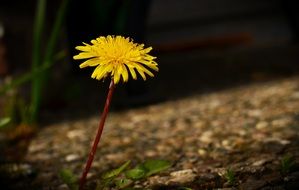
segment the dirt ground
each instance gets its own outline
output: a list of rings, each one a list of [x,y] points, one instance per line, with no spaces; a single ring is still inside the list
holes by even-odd
[[[145,107],[110,113],[107,120],[103,136],[90,173],[88,177],[88,189],[94,189],[95,181],[100,179],[101,173],[116,167],[129,160],[135,164],[151,158],[170,160],[173,164],[171,168],[147,179],[135,182],[134,187],[157,189],[178,189],[182,187],[188,187],[192,189],[287,189],[294,190],[299,188],[299,76],[289,78],[254,84],[198,95],[194,95]],[[44,127],[31,142],[25,160],[26,166],[36,173],[30,177],[21,177],[10,185],[10,189],[66,189],[66,187],[58,176],[59,171],[63,168],[68,168],[79,176],[83,167],[98,125],[98,115],[78,120],[67,120]],[[235,179],[231,183],[226,179],[227,170],[233,171]]]

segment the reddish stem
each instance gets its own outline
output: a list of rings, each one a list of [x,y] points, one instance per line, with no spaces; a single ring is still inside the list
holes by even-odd
[[[109,91],[107,96],[106,101],[103,112],[101,116],[101,117],[97,133],[95,138],[93,144],[92,148],[89,154],[88,161],[87,159],[86,165],[81,177],[80,182],[79,190],[83,190],[86,180],[86,177],[92,164],[97,148],[97,146],[100,140],[104,126],[105,121],[108,113],[109,111],[110,104],[115,87],[115,85],[112,78],[109,88]]]

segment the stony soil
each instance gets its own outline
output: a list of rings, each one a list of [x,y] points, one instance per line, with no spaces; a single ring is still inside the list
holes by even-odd
[[[158,158],[172,161],[173,165],[170,169],[141,181],[137,181],[135,187],[158,189],[177,189],[181,187],[188,187],[194,189],[234,188],[239,189],[299,189],[299,76],[291,78],[249,85],[206,94],[196,95],[145,107],[118,112],[112,112],[107,120],[104,133],[90,173],[88,177],[88,189],[93,189],[95,181],[99,179],[103,172],[121,165],[124,161],[131,160],[135,164],[151,158]],[[28,185],[37,189],[67,189],[57,175],[62,168],[68,168],[80,175],[97,128],[98,122],[98,114],[85,119],[66,121],[47,126],[34,138],[29,147],[25,161],[36,171],[36,176],[29,180],[23,189]],[[283,173],[281,171],[281,161],[286,154],[292,156],[296,164]],[[228,183],[225,174],[228,169],[234,171],[236,178],[232,184]]]

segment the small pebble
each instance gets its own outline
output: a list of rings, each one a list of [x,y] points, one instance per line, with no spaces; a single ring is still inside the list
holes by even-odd
[[[260,159],[262,160],[258,160],[252,163],[252,166],[261,166],[268,162],[270,160],[268,159]]]
[[[58,186],[57,190],[69,190],[68,186],[65,184],[60,184],[62,185]]]
[[[187,169],[185,170],[181,170],[169,173],[171,174],[169,175],[173,177],[168,181],[171,182],[184,183],[191,182],[195,179],[196,175],[193,171],[192,169]]]
[[[277,119],[272,121],[271,124],[275,127],[279,127],[277,128],[282,127],[286,127],[290,124],[292,120],[289,118],[284,118],[280,119]]]
[[[256,124],[256,129],[259,129],[260,130],[265,128],[269,126],[268,122],[264,121],[261,121]]]
[[[76,154],[70,154],[65,157],[65,161],[70,162],[77,160],[81,157],[80,156]]]
[[[204,149],[198,149],[198,154],[201,156],[206,156],[207,155],[207,151]]]

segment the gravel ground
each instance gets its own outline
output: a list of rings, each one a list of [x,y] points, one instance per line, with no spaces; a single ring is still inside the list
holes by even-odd
[[[243,86],[211,93],[191,96],[146,107],[111,113],[107,119],[105,129],[88,180],[90,189],[103,172],[118,166],[130,159],[135,164],[151,158],[168,160],[174,163],[170,169],[141,181],[136,182],[135,187],[149,187],[153,189],[176,189],[180,187],[189,187],[193,189],[231,188],[244,189],[299,189],[299,172],[298,165],[290,168],[287,173],[281,174],[281,161],[285,155],[293,156],[295,164],[299,162],[299,76],[285,79]],[[36,177],[26,184],[39,189],[63,189],[67,188],[57,176],[58,172],[63,168],[72,169],[79,177],[83,167],[98,125],[98,115],[83,119],[61,122],[47,126],[34,138],[29,147],[26,162],[32,166],[37,172]],[[226,182],[225,173],[229,169],[235,173],[235,179],[233,184]]]

